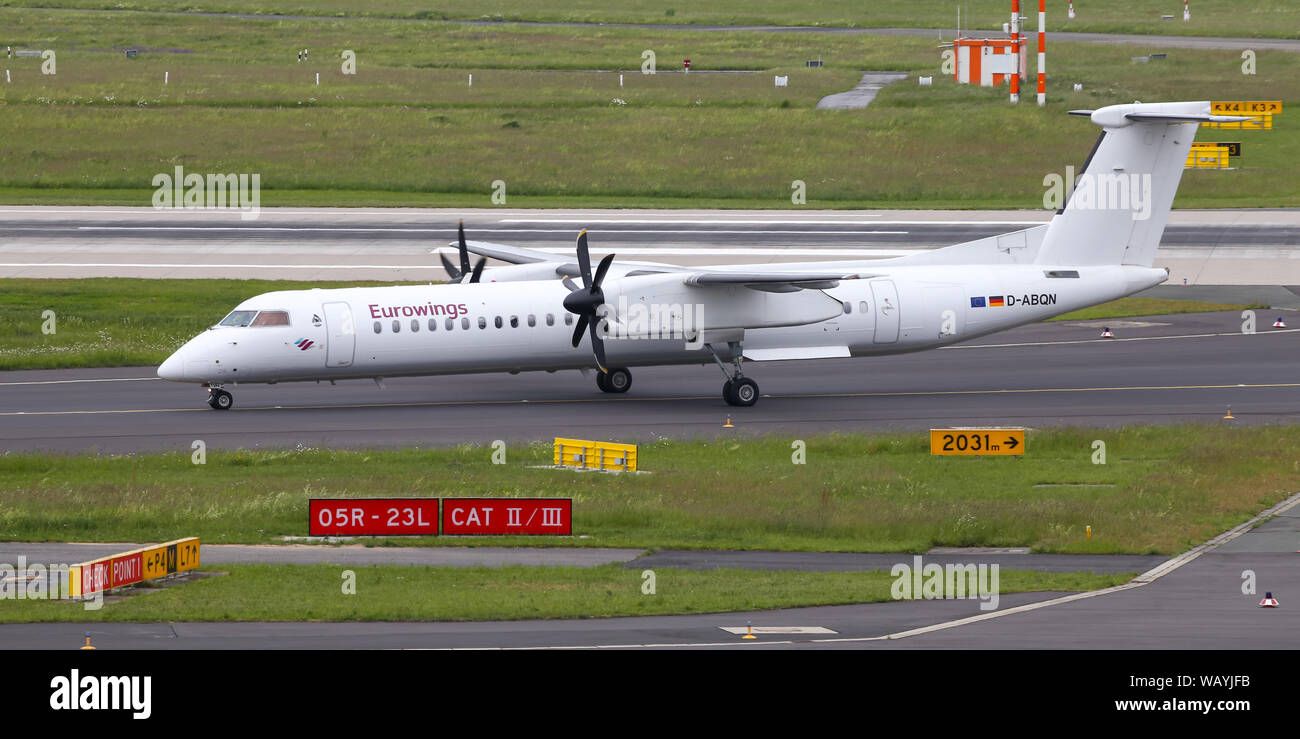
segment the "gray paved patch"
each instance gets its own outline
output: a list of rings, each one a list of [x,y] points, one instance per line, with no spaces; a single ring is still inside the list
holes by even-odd
[[[884,86],[907,78],[907,73],[878,73],[868,72],[863,75],[862,80],[851,90],[826,96],[819,101],[816,107],[820,109],[860,109],[868,106]]]
[[[383,547],[304,545],[205,545],[201,549],[201,561],[206,565],[264,563],[279,564],[397,565],[451,567],[554,566],[588,567],[630,561],[644,552],[640,549],[520,547]],[[137,548],[140,544],[82,544],[2,542],[0,546],[0,563],[16,564],[20,554],[30,563],[73,564]]]
[[[896,564],[913,565],[914,556],[921,556],[925,564],[996,564],[1007,570],[1028,570],[1044,572],[1091,572],[1102,574],[1141,573],[1168,559],[1160,555],[984,554],[979,553],[914,555],[908,554],[741,551],[662,550],[630,562],[624,566],[632,569],[674,568],[696,570],[706,570],[730,568],[753,570],[847,571],[889,570]]]

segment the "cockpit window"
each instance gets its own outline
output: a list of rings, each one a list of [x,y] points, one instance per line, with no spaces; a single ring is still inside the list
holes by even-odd
[[[231,313],[221,321],[219,325],[223,326],[240,327],[248,326],[253,321],[258,311],[236,310]]]
[[[286,326],[290,325],[289,314],[284,311],[263,311],[258,314],[257,318],[252,321],[251,326],[257,327],[268,326]]]

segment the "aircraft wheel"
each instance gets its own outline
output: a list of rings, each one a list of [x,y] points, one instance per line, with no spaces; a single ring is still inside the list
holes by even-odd
[[[724,383],[722,390],[722,396],[725,402],[729,405],[736,405],[736,403],[732,393],[733,387],[733,382],[729,380]]]
[[[604,374],[605,380],[603,390],[610,393],[625,393],[630,389],[632,382],[632,378],[629,370],[625,368],[615,368]]]
[[[759,389],[757,383],[751,379],[747,378],[740,378],[729,383],[730,387],[730,395],[729,402],[733,405],[744,407],[754,406],[757,400],[759,395]]]
[[[607,374],[598,370],[596,376],[596,384],[599,389],[604,392],[612,392],[607,385]]]
[[[227,410],[231,408],[233,404],[233,396],[228,392],[221,389],[213,389],[210,393],[208,403],[211,408],[218,410]]]

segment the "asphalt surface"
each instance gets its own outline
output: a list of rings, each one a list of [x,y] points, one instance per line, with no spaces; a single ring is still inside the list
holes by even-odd
[[[898,563],[912,564],[912,554],[754,551],[664,550],[648,554],[640,549],[561,547],[369,547],[362,545],[333,546],[317,544],[279,545],[201,545],[201,560],[204,565],[239,564],[287,564],[300,565],[333,564],[349,566],[386,565],[448,567],[551,566],[587,567],[620,562],[630,569],[656,569],[713,570],[723,568],[778,571],[833,572],[889,570]],[[964,552],[943,554],[928,553],[923,556],[926,563],[949,564],[996,564],[1005,569],[1057,572],[1134,573],[1146,571],[1166,559],[1158,555],[1015,554]],[[20,556],[29,564],[74,564],[139,548],[142,544],[108,543],[0,542],[0,564],[18,565]]]
[[[1268,424],[1300,419],[1300,379],[1294,365],[1300,343],[1300,316],[1282,311],[1293,328],[1269,329],[1277,311],[1257,314],[1258,333],[1242,335],[1239,312],[1148,317],[1137,321],[1094,321],[1034,324],[946,349],[887,357],[801,362],[747,363],[746,375],[758,381],[763,398],[752,408],[727,407],[720,396],[720,373],[714,366],[633,368],[633,390],[622,396],[606,395],[578,371],[386,379],[384,389],[369,381],[232,386],[235,408],[224,412],[209,410],[201,387],[156,380],[153,368],[0,372],[0,451],[132,452],[166,450],[190,452],[192,441],[202,439],[210,449],[249,448],[427,446],[466,443],[550,441],[554,436],[640,441],[661,437],[710,438],[725,434],[820,434],[840,430],[916,430],[957,425],[1062,426],[1106,427],[1134,423]],[[1101,325],[1110,325],[1117,338],[1099,339]],[[737,428],[720,428],[729,414]],[[1236,420],[1222,419],[1229,404]]]
[[[737,648],[1090,649],[1202,649],[1272,650],[1300,648],[1300,611],[1293,606],[1300,588],[1297,554],[1245,543],[1266,552],[1212,551],[1148,585],[904,637],[905,632],[1051,600],[1072,594],[1044,592],[1001,595],[996,611],[981,611],[979,599],[924,600],[718,614],[573,620],[458,623],[264,623],[20,624],[0,625],[0,650],[78,648],[88,630],[98,649],[467,649],[581,647]],[[811,635],[762,634],[757,641],[743,641],[723,627],[743,627],[748,621],[758,628],[817,627],[834,632]],[[1262,609],[1257,605],[1267,589],[1283,604],[1279,609]],[[1254,572],[1257,592],[1243,593],[1243,573]],[[1300,549],[1300,538],[1292,538],[1285,546]],[[666,577],[657,584],[661,590],[672,585]]]
[[[632,561],[643,553],[641,549],[517,547],[370,547],[360,545],[331,546],[316,544],[281,545],[221,545],[203,544],[199,560],[205,565],[242,564],[266,564],[370,566],[391,565],[406,566],[457,567],[545,566],[588,567]],[[30,564],[75,564],[139,548],[142,544],[14,542],[0,542],[0,564],[17,565],[21,556]]]
[[[623,260],[651,260],[686,265],[863,259],[900,256],[1031,227],[1051,220],[1049,211],[708,211],[464,209],[264,209],[244,221],[238,212],[133,208],[0,206],[0,277],[217,277],[300,279],[443,280],[446,276],[435,254],[455,239],[457,221],[464,218],[468,238],[572,255],[577,232],[587,227],[593,253],[615,253]],[[1300,285],[1300,210],[1208,210],[1173,212],[1155,266],[1170,268],[1170,284]]]

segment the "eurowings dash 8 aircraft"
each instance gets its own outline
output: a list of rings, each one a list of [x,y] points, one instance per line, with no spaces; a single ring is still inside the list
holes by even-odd
[[[898,258],[831,262],[734,265],[696,268],[646,262],[615,263],[610,253],[592,271],[584,232],[578,237],[576,262],[542,251],[460,239],[460,268],[443,259],[453,280],[451,284],[270,292],[246,300],[216,325],[190,340],[157,369],[162,379],[202,384],[212,409],[230,409],[234,400],[226,385],[351,379],[442,374],[596,369],[599,390],[624,394],[631,386],[630,366],[717,364],[725,378],[722,394],[728,405],[751,406],[760,395],[756,382],[742,372],[742,359],[754,361],[862,357],[924,350],[974,338],[1125,296],[1164,282],[1168,274],[1152,265],[1197,127],[1203,122],[1241,120],[1212,114],[1208,101],[1118,105],[1071,113],[1088,116],[1103,130],[1067,203],[1046,225]],[[511,264],[489,270],[483,283],[483,259],[471,271],[466,252]]]

